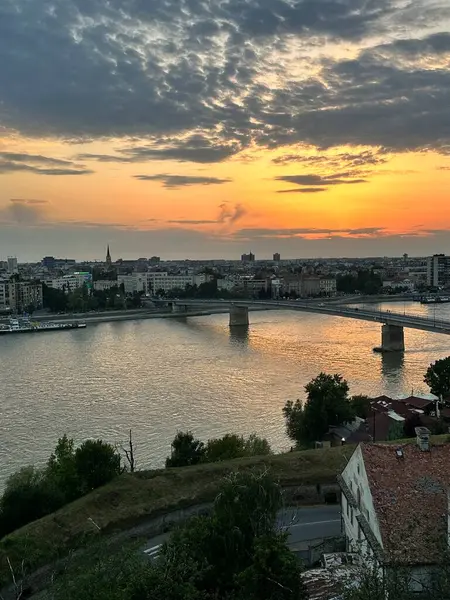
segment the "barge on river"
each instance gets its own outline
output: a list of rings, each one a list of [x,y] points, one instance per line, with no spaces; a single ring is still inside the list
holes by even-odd
[[[79,322],[60,323],[54,322],[34,322],[28,319],[10,319],[9,323],[5,325],[0,325],[0,335],[24,333],[34,333],[55,331],[64,330],[86,328],[86,324]]]

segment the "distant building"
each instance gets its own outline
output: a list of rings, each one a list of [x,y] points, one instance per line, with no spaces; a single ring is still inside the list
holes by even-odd
[[[12,311],[18,313],[27,312],[32,306],[35,310],[42,308],[43,302],[43,294],[42,285],[40,282],[32,281],[22,281],[18,282],[10,281],[8,286],[9,290],[9,305]]]
[[[93,286],[94,290],[99,291],[105,291],[118,286],[118,281],[116,280],[98,280],[93,283]]]
[[[127,275],[118,275],[115,285],[124,285],[124,290],[127,295],[131,295],[135,293],[147,293],[147,273],[136,273],[138,272]]]
[[[320,277],[319,284],[320,293],[328,295],[332,295],[336,294],[337,290],[337,283],[335,277]]]
[[[188,286],[198,286],[211,280],[213,276],[204,274],[193,275],[179,274],[174,275],[167,272],[150,272],[146,274],[147,276],[147,286],[148,292],[154,294],[161,290],[165,292],[175,289],[179,289],[183,290]]]
[[[443,287],[450,286],[450,257],[443,254],[437,254],[427,258],[427,285],[434,287]]]
[[[3,308],[9,307],[9,280],[5,279],[0,279],[0,309],[5,309]]]
[[[273,261],[275,262],[279,262],[281,259],[280,253],[274,253],[273,256]]]
[[[106,265],[108,269],[110,269],[112,265],[112,262],[110,252],[109,243],[107,247],[106,261]]]
[[[7,269],[8,275],[18,274],[18,262],[16,257],[8,257],[7,260]]]
[[[59,259],[52,256],[45,256],[41,261],[41,265],[45,268],[50,271],[57,269],[75,265],[76,263],[75,259]]]
[[[161,260],[159,256],[152,256],[149,260],[150,265],[155,265],[159,264]]]
[[[47,280],[43,282],[49,287],[63,291],[67,294],[72,292],[77,289],[83,287],[85,284],[89,290],[92,286],[92,277],[91,273],[87,272],[75,272],[75,273],[61,277]]]
[[[242,254],[241,257],[241,262],[246,263],[255,261],[255,256],[250,250],[250,253],[248,254]]]
[[[54,270],[56,265],[56,261],[54,257],[52,256],[47,256],[42,259],[41,263],[43,267],[49,270]]]

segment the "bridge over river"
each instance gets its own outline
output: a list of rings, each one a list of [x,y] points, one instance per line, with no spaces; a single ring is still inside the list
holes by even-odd
[[[408,314],[377,310],[372,310],[361,307],[353,307],[322,302],[279,300],[200,300],[175,299],[168,302],[172,305],[172,311],[188,316],[190,310],[205,308],[215,309],[222,308],[230,313],[230,327],[236,327],[249,326],[249,310],[285,310],[309,312],[374,322],[382,323],[380,352],[404,351],[404,327],[409,328],[444,334],[450,334],[450,321],[429,318]],[[167,300],[162,301],[167,304]]]

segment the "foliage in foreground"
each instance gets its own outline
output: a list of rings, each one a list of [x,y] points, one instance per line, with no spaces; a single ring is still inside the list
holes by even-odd
[[[397,600],[450,600],[450,565],[448,551],[444,551],[441,565],[436,568],[429,579],[415,578],[412,572],[399,566],[391,567],[383,577],[380,571],[369,568],[362,568],[344,580],[344,590],[342,594],[342,600],[385,600],[389,598]],[[422,576],[427,572],[423,570]]]
[[[56,447],[45,468],[39,469],[31,466],[23,468],[8,479],[5,490],[0,500],[0,538],[30,522],[53,512],[69,502],[107,483],[121,472],[120,456],[114,447],[100,440],[88,440],[75,449],[73,441],[65,436],[59,439]]]
[[[150,562],[135,550],[124,555],[100,555],[93,564],[75,574],[69,573],[50,590],[53,600],[302,600],[307,597],[301,581],[299,564],[286,545],[286,535],[276,530],[276,515],[281,506],[281,490],[267,473],[232,474],[225,480],[215,501],[212,515],[207,517],[195,517],[174,532],[155,563]]]
[[[449,357],[442,359],[436,361],[429,366],[424,377],[424,381],[430,388],[431,393],[435,395],[440,399],[450,397],[450,355]]]
[[[234,434],[226,434],[223,438],[210,439],[206,444],[199,440],[195,439],[192,432],[178,432],[171,445],[171,456],[166,458],[166,467],[175,467],[188,466],[208,462],[216,462],[249,456],[259,456],[271,454],[271,449],[269,444],[266,439],[260,438],[253,434],[247,438]]]
[[[308,397],[304,405],[299,399],[295,403],[289,400],[283,409],[288,437],[299,445],[310,446],[316,441],[320,441],[328,431],[330,426],[336,426],[354,420],[355,412],[348,395],[349,389],[347,382],[339,374],[331,375],[321,373],[304,387]]]

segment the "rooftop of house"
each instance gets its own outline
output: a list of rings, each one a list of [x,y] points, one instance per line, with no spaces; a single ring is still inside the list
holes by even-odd
[[[430,406],[435,404],[435,400],[418,397],[412,396],[402,399],[401,398],[401,402],[418,409],[424,409]]]
[[[394,445],[375,444],[361,444],[365,466],[382,538],[386,561],[404,564],[435,564],[447,547],[448,491],[450,484],[450,444],[431,447],[429,452],[423,451],[415,444],[408,444],[401,446],[401,457]]]

